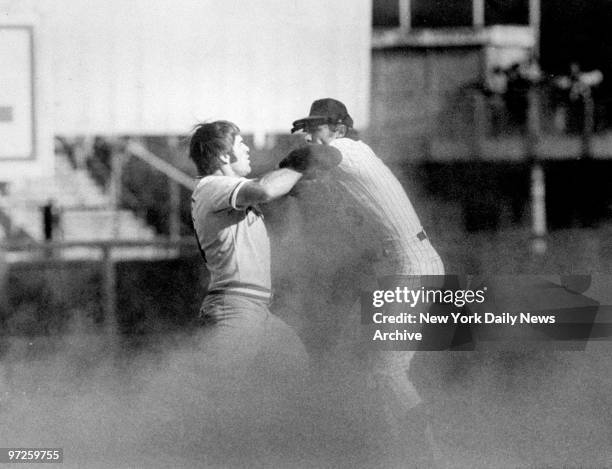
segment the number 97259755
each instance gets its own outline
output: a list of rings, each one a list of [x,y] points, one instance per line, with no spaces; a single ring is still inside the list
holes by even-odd
[[[63,462],[63,449],[59,448],[0,448],[0,463],[37,463],[59,463]]]

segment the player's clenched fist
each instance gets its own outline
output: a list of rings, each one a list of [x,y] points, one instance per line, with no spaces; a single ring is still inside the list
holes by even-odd
[[[309,145],[292,151],[279,163],[279,168],[289,168],[302,173],[309,175],[317,170],[329,170],[339,165],[342,159],[342,154],[338,149],[332,146],[321,144],[309,144]]]

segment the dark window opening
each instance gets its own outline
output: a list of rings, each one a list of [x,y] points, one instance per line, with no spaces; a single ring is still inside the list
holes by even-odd
[[[373,27],[399,27],[400,23],[399,0],[373,0]]]
[[[485,23],[487,26],[494,25],[508,25],[510,24],[525,25],[529,24],[529,0],[485,0]]]
[[[473,26],[472,4],[472,0],[411,0],[412,20],[412,26],[416,28],[436,28]]]

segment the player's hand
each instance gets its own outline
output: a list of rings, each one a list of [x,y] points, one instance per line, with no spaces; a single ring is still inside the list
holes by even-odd
[[[329,145],[319,144],[310,144],[292,151],[279,164],[279,168],[289,168],[299,172],[303,173],[305,177],[311,179],[319,176],[321,171],[327,171],[339,165],[342,159],[342,155],[338,149]]]

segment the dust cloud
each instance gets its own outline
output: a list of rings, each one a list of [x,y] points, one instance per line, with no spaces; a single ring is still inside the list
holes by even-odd
[[[350,237],[337,213],[313,218],[313,207],[300,206],[298,198],[289,198],[270,208],[265,218],[271,233],[275,287],[274,312],[297,331],[310,356],[310,366],[292,369],[292,360],[269,355],[280,362],[253,362],[237,367],[211,367],[200,330],[128,338],[108,329],[105,334],[88,334],[78,329],[60,337],[3,337],[0,346],[0,440],[2,447],[63,447],[65,468],[252,468],[256,467],[309,468],[410,467],[419,444],[417,437],[399,440],[381,410],[384,404],[371,388],[366,371],[367,354],[355,347],[359,310],[356,293],[372,278]],[[438,467],[453,468],[610,467],[612,432],[612,377],[609,371],[612,353],[609,342],[599,342],[578,353],[530,350],[507,352],[423,352],[416,355],[409,373],[425,404],[438,451]],[[331,195],[318,190],[320,204],[334,202]]]

